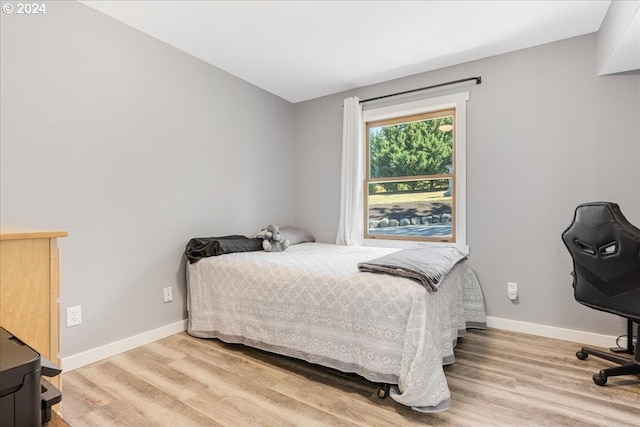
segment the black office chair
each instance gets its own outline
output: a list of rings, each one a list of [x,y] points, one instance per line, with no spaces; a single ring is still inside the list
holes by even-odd
[[[630,224],[621,212],[618,204],[605,202],[596,202],[579,205],[576,209],[573,222],[561,236],[573,259],[573,283],[575,299],[580,303],[595,309],[616,314],[634,322],[639,333],[640,329],[640,229]],[[598,385],[605,385],[608,377],[623,375],[640,375],[640,346],[636,342],[633,360],[585,347],[575,354],[581,360],[586,359],[590,354],[623,365],[617,367],[604,369],[593,376],[593,381]],[[631,333],[626,339],[633,339]]]

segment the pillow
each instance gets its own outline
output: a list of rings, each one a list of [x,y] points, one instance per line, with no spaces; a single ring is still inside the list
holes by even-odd
[[[288,239],[291,246],[292,245],[307,242],[315,242],[315,236],[309,232],[300,228],[291,226],[286,226],[279,229],[283,240]]]

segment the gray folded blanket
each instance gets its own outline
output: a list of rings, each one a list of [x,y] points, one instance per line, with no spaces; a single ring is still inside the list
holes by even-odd
[[[366,262],[358,263],[358,269],[363,272],[383,273],[406,277],[418,281],[429,290],[437,291],[442,281],[455,265],[462,260],[466,259],[466,255],[454,247],[418,246],[398,251]]]

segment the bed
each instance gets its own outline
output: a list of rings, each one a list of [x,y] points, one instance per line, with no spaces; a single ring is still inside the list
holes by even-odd
[[[467,328],[484,328],[486,324],[484,301],[477,278],[465,261],[458,262],[444,278],[435,292],[414,280],[392,275],[358,271],[358,264],[382,256],[394,253],[397,249],[346,246],[309,242],[290,246],[286,251],[277,253],[261,251],[228,253],[222,256],[209,256],[187,265],[188,312],[189,316],[188,333],[199,338],[216,338],[229,343],[239,343],[347,372],[356,373],[373,382],[391,385],[389,395],[397,402],[423,412],[436,412],[449,409],[452,401],[442,365],[454,363],[454,347]]]

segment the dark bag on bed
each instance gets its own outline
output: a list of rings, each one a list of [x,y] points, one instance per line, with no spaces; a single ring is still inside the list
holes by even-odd
[[[263,250],[262,244],[262,240],[257,238],[250,238],[240,235],[232,235],[228,236],[199,238],[194,238],[189,241],[186,247],[185,254],[191,264],[205,257],[215,256],[237,252],[241,252],[258,251]]]

